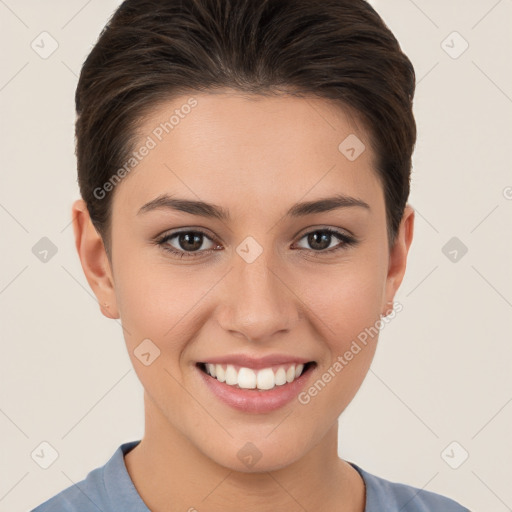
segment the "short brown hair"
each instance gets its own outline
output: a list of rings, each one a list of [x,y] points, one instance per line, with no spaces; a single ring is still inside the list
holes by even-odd
[[[416,137],[416,127],[412,109],[415,81],[414,69],[394,36],[374,9],[363,0],[125,0],[105,26],[82,68],[76,92],[76,152],[78,163],[78,183],[93,223],[110,254],[110,229],[112,193],[100,198],[95,192],[113,176],[133,149],[139,123],[156,105],[179,95],[230,88],[244,93],[266,95],[280,91],[315,96],[339,102],[340,106],[355,111],[368,129],[376,158],[376,171],[384,189],[389,246],[394,243],[410,190],[411,159]]]

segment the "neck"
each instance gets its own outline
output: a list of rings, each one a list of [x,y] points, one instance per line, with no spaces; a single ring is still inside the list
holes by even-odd
[[[246,472],[235,471],[217,463],[198,449],[189,439],[171,425],[146,395],[145,400],[146,417],[145,434],[139,445],[125,456],[125,464],[137,490],[145,503],[152,512],[168,511],[171,503],[173,510],[224,512],[243,510],[253,512],[264,510],[271,504],[274,510],[317,510],[320,504],[323,511],[350,512],[363,512],[365,499],[363,481],[355,469],[338,457],[338,423],[333,424],[320,443],[302,457],[284,468],[272,471]]]

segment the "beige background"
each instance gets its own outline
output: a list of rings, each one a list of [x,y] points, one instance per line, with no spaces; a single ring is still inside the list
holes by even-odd
[[[407,275],[397,297],[404,309],[383,331],[372,368],[358,395],[341,418],[340,455],[381,477],[448,495],[474,511],[497,512],[512,510],[512,371],[512,269],[512,177],[510,156],[512,107],[512,0],[375,0],[374,4],[414,63],[418,79],[415,110],[419,132],[410,201],[417,211],[416,229]],[[100,0],[0,0],[2,63],[0,71],[1,134],[0,213],[1,239],[0,312],[1,316],[0,401],[0,434],[2,441],[0,477],[0,511],[26,511],[82,478],[92,469],[105,463],[120,443],[141,438],[143,431],[142,391],[126,353],[120,323],[103,318],[84,277],[75,251],[70,219],[70,204],[78,196],[73,142],[74,92],[81,64],[106,21],[119,2]],[[44,60],[30,45],[45,30],[59,44],[55,52]],[[46,441],[58,451],[58,459],[44,470],[30,456]],[[45,264],[31,250],[45,236],[58,248]],[[46,49],[51,49],[51,38],[43,35]],[[455,245],[442,249],[453,236]],[[462,257],[461,242],[469,250]]]

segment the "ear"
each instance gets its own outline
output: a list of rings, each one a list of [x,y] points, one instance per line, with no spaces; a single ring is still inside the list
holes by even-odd
[[[119,318],[115,293],[113,276],[109,260],[101,237],[98,233],[92,222],[85,202],[81,198],[73,203],[72,210],[73,227],[76,247],[86,279],[98,300],[102,314],[108,318]]]
[[[408,203],[405,207],[404,212],[393,248],[391,249],[389,261],[384,300],[382,307],[382,313],[385,317],[390,314],[393,308],[393,299],[403,279],[405,273],[408,253],[413,237],[414,222],[415,214],[414,210]]]

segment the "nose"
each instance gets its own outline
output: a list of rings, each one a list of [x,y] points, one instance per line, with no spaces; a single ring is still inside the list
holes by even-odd
[[[272,251],[264,251],[255,260],[249,263],[235,253],[233,267],[226,279],[223,288],[223,299],[221,308],[218,312],[219,323],[224,330],[238,336],[244,337],[253,342],[263,342],[271,340],[279,333],[283,334],[293,329],[300,317],[301,303],[284,276],[284,272],[270,262],[272,255],[266,255]]]

